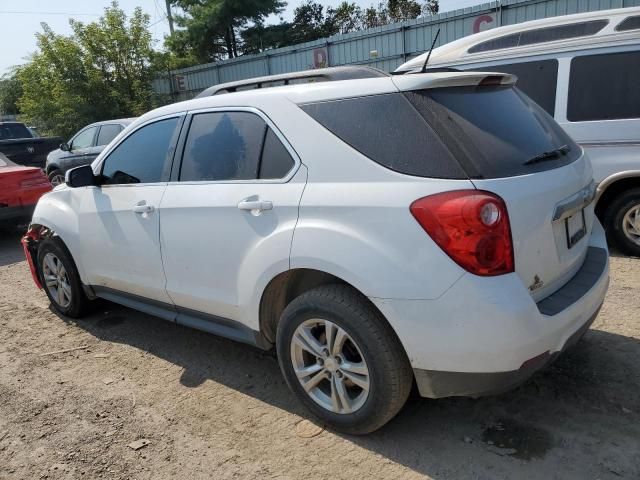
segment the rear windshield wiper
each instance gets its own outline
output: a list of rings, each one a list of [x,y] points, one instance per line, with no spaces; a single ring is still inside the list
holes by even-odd
[[[555,159],[562,155],[566,155],[571,149],[569,145],[565,144],[553,150],[544,152],[526,161],[523,165],[529,165],[541,162],[548,160]]]

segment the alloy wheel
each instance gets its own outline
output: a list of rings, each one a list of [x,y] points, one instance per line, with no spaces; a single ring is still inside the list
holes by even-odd
[[[347,414],[355,412],[363,406],[368,396],[370,388],[370,374],[365,360],[360,348],[349,334],[335,323],[324,319],[311,319],[304,322],[297,327],[291,340],[290,351],[294,371],[302,387],[314,402],[329,411],[340,414]]]
[[[638,245],[640,245],[640,204],[632,207],[625,213],[622,223],[623,231],[626,237],[633,242]]]
[[[53,176],[52,176],[50,180],[51,185],[54,187],[55,187],[65,182],[65,177],[61,174],[57,174]]]
[[[59,307],[66,308],[71,304],[72,296],[72,291],[67,272],[61,260],[54,253],[47,253],[44,257],[42,263],[42,268],[44,283],[52,298]]]

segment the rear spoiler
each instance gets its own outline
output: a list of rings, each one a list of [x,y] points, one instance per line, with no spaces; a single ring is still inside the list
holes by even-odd
[[[393,76],[392,80],[396,86],[401,91],[407,91],[450,87],[471,86],[498,85],[514,85],[518,79],[516,75],[494,72],[464,71],[466,72],[447,72],[417,73]]]

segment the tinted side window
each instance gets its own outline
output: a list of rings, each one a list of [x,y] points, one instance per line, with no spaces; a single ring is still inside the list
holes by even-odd
[[[514,47],[541,43],[593,35],[600,31],[608,24],[608,20],[593,20],[595,21],[584,22],[530,30],[508,35],[477,44],[469,49],[467,53],[476,53]]]
[[[370,159],[392,170],[405,174],[424,177],[460,179],[467,177],[463,170],[430,126],[401,93],[361,97],[302,105],[304,111],[335,135]]]
[[[78,134],[73,140],[71,146],[72,150],[84,149],[93,146],[93,142],[97,127],[93,127],[85,130]]]
[[[279,179],[285,177],[294,165],[294,161],[285,147],[272,130],[268,128],[264,143],[263,151],[260,164],[259,179]]]
[[[252,113],[244,112],[213,112],[194,115],[192,119],[185,145],[180,175],[180,181],[209,181],[232,180],[248,180],[257,178],[259,162],[266,125],[260,117]]]
[[[504,64],[487,67],[473,67],[474,70],[491,71],[502,72],[516,75],[518,78],[516,86],[542,107],[546,111],[553,116],[555,111],[555,107],[558,67],[558,61],[554,59],[538,61],[509,64]]]
[[[626,18],[615,27],[615,31],[626,31],[640,29],[640,15],[636,16],[632,16]]]
[[[640,118],[640,55],[640,51],[574,57],[571,62],[567,111],[567,117],[569,121],[583,121],[617,119]]]
[[[122,130],[122,126],[115,124],[110,124],[106,125],[101,125],[100,130],[96,144],[98,146],[103,146],[109,144]]]
[[[179,118],[171,118],[146,125],[130,135],[111,152],[104,162],[102,172],[104,184],[152,183],[162,181],[168,177],[167,167],[169,168],[173,152],[174,136],[176,135]]]

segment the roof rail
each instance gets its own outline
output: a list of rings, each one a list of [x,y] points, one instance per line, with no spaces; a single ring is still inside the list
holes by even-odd
[[[273,87],[301,83],[307,83],[333,81],[370,78],[383,77],[389,76],[389,74],[373,67],[361,66],[342,66],[317,69],[252,78],[211,86],[200,93],[194,98],[201,98],[221,94],[232,93],[238,91]]]

